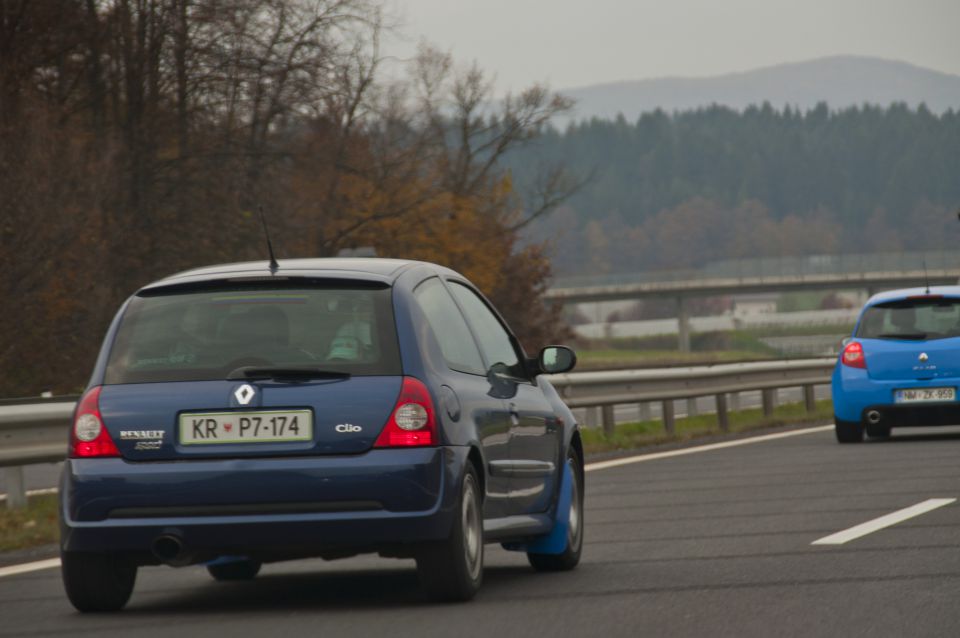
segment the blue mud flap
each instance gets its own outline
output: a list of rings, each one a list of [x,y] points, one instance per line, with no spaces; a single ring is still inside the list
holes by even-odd
[[[503,543],[502,547],[508,550],[539,554],[558,555],[566,551],[568,543],[568,536],[569,518],[572,496],[573,469],[569,460],[564,467],[557,510],[557,515],[555,523],[550,533],[530,543]]]

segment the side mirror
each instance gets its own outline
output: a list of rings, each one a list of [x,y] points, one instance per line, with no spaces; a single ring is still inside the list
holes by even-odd
[[[540,351],[538,359],[538,366],[541,373],[550,374],[557,374],[567,372],[571,370],[575,367],[577,360],[576,355],[572,349],[564,346],[547,346]]]

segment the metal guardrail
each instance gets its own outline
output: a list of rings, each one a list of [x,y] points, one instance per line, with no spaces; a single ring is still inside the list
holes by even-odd
[[[664,426],[668,434],[674,431],[674,400],[715,395],[718,421],[722,430],[728,430],[728,396],[748,391],[762,390],[764,414],[772,413],[775,401],[774,391],[780,388],[803,387],[807,410],[814,410],[814,386],[828,384],[836,359],[828,358],[722,364],[708,366],[570,373],[547,377],[570,407],[600,408],[605,432],[612,433],[614,426],[613,406],[623,404],[661,402]],[[0,406],[0,466],[5,468],[9,507],[18,507],[26,502],[22,470],[25,465],[61,461],[65,456],[69,422],[77,397],[58,397],[49,399],[3,402]]]
[[[8,507],[22,507],[27,500],[22,466],[40,463],[50,463],[62,460],[66,453],[69,423],[77,397],[55,397],[57,398],[5,401],[0,407],[0,467],[4,468]]]
[[[674,400],[715,396],[717,417],[721,430],[728,430],[728,396],[748,391],[761,390],[764,415],[772,414],[775,402],[775,390],[782,388],[802,387],[807,410],[813,412],[815,405],[814,386],[829,384],[836,358],[829,358],[726,364],[680,368],[569,373],[548,378],[570,407],[600,407],[604,431],[611,435],[614,428],[613,406],[624,404],[638,404],[661,402],[664,427],[669,434],[674,432]]]

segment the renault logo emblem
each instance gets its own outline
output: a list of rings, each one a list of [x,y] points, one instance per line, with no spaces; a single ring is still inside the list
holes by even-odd
[[[929,356],[925,353],[921,353],[918,358],[919,358],[919,361],[924,362],[926,362],[929,358]]]
[[[240,405],[248,405],[254,396],[255,392],[254,388],[248,384],[243,384],[233,394]]]

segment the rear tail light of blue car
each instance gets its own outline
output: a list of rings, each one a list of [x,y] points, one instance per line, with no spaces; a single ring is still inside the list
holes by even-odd
[[[852,340],[843,350],[841,354],[841,362],[848,367],[866,369],[866,362],[862,344]]]
[[[375,443],[374,447],[380,448],[399,447],[420,447],[437,445],[436,418],[433,403],[427,388],[421,381],[412,377],[404,377],[400,395],[388,421]]]
[[[103,424],[99,406],[99,398],[101,389],[98,385],[86,392],[79,402],[75,415],[73,426],[71,430],[69,456],[73,458],[102,457],[120,457],[119,451]]]

